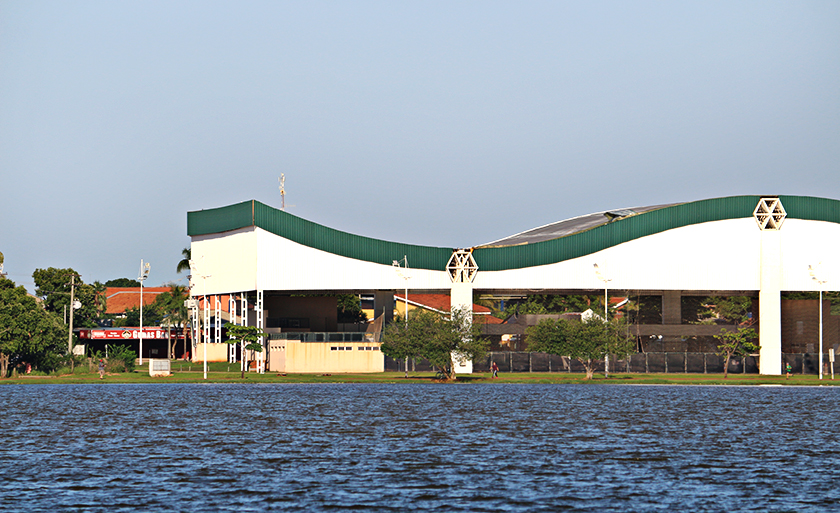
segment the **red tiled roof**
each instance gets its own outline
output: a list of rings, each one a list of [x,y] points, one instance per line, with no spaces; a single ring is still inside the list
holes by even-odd
[[[447,312],[451,310],[451,299],[449,295],[445,294],[414,294],[408,293],[408,304],[418,306],[443,312]],[[476,304],[472,305],[474,315],[488,316],[492,312],[489,308]],[[405,302],[405,294],[395,294],[395,301]]]
[[[120,314],[125,312],[129,308],[139,308],[140,304],[140,287],[107,287],[105,292],[107,300],[107,305],[106,313],[111,314]],[[158,295],[164,292],[168,292],[170,287],[143,287],[143,302],[144,306],[153,303]]]
[[[124,313],[127,308],[139,308],[140,302],[140,287],[106,287],[107,307],[106,313],[113,314],[119,314]],[[143,304],[146,306],[154,302],[159,294],[171,291],[170,287],[143,287]],[[229,295],[220,295],[219,299],[222,311],[228,312],[229,308]],[[209,308],[214,311],[215,305],[211,296],[208,296],[209,300]],[[204,309],[204,302],[200,297],[196,297],[199,301],[199,309]],[[240,308],[240,303],[237,299],[237,312]],[[253,308],[249,304],[249,309]]]

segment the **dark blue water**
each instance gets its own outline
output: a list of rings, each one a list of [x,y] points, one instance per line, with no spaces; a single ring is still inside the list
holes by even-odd
[[[840,511],[840,447],[837,430],[840,390],[833,388],[501,385],[97,385],[0,386],[0,511],[104,511],[147,510],[170,511],[356,510],[519,511]]]

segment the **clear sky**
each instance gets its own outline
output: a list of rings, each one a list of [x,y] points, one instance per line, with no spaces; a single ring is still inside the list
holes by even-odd
[[[0,246],[10,278],[32,291],[35,268],[74,267],[85,282],[137,276],[141,258],[152,263],[149,287],[185,277],[174,272],[182,249],[189,245],[185,213],[255,199],[279,208],[278,176],[285,173],[288,212],[330,227],[380,239],[446,247],[470,247],[554,221],[603,210],[743,194],[790,194],[840,198],[840,1],[554,1],[504,2],[230,1],[0,1]]]

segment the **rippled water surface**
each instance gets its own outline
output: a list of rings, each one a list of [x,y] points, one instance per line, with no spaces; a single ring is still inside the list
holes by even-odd
[[[50,511],[61,510],[110,511],[131,510],[202,511],[295,510],[594,511],[840,511],[840,451],[837,428],[840,392],[835,388],[500,385],[101,385],[37,385],[0,387],[0,511]]]

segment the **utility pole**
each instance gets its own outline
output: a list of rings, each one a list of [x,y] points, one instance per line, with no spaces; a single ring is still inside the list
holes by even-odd
[[[73,329],[74,301],[74,285],[75,275],[71,275],[71,290],[69,322],[68,339],[68,355],[72,356],[73,346],[73,339],[72,341]]]

